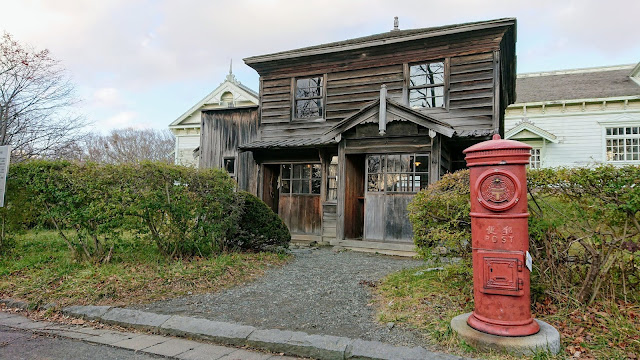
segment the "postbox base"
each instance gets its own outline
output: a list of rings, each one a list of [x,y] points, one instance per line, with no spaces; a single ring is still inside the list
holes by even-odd
[[[468,325],[467,320],[472,313],[466,313],[455,317],[451,321],[451,327],[458,335],[462,339],[468,344],[479,350],[506,352],[518,355],[534,355],[541,352],[549,352],[553,354],[558,354],[561,350],[561,345],[559,332],[549,324],[539,320],[534,320],[540,327],[540,331],[534,335],[515,337],[509,337],[493,335],[482,332],[472,328]]]
[[[489,319],[485,319],[481,316],[477,316],[474,311],[468,318],[467,322],[469,326],[479,331],[494,335],[512,337],[523,336],[527,336],[535,334],[541,329],[537,322],[530,318],[528,322],[509,324],[499,323],[493,322]]]

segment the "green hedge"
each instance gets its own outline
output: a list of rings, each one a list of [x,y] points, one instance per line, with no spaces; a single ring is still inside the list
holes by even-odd
[[[139,164],[106,165],[90,163],[75,163],[64,161],[32,161],[11,166],[8,177],[7,206],[0,211],[7,234],[36,226],[56,229],[75,256],[92,261],[109,261],[115,244],[119,241],[124,231],[130,231],[154,242],[161,253],[169,257],[204,256],[237,249],[263,250],[266,237],[268,243],[286,247],[290,239],[289,233],[276,225],[257,227],[242,222],[248,220],[244,214],[251,213],[261,220],[278,218],[266,205],[260,207],[256,201],[247,201],[247,195],[235,192],[235,182],[221,169],[201,170],[167,164],[147,162]]]
[[[640,290],[640,166],[615,167],[611,166],[602,166],[594,168],[548,169],[528,171],[530,250],[534,257],[534,275],[537,279],[538,288],[533,291],[557,297],[572,297],[583,303],[592,303],[600,294],[612,294],[616,299],[638,296]],[[471,257],[470,232],[469,172],[464,170],[443,176],[442,180],[431,185],[417,195],[409,206],[410,216],[414,231],[414,240],[419,253],[424,257],[441,256],[443,247],[452,256]]]

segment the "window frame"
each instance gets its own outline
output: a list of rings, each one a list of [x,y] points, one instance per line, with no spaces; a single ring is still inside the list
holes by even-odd
[[[410,100],[411,90],[432,88],[439,87],[443,88],[442,92],[443,104],[441,107],[416,107],[411,109],[435,109],[440,108],[445,109],[449,109],[449,90],[450,86],[449,82],[450,72],[450,57],[445,57],[447,58],[426,60],[418,62],[405,63],[404,68],[405,92],[404,96],[407,106],[411,107]],[[443,63],[443,80],[442,84],[411,86],[411,67],[414,66],[435,63],[439,63]]]
[[[539,147],[533,146],[531,150],[530,151],[531,153],[529,163],[526,167],[533,169],[541,169],[543,164],[542,159],[542,147]],[[537,161],[534,161],[535,156],[537,156]],[[534,152],[538,152],[535,155]],[[531,166],[534,165],[537,164],[537,166]]]
[[[337,202],[338,197],[338,193],[339,187],[338,182],[339,174],[338,176],[339,168],[339,156],[337,155],[329,156],[329,160],[327,164],[326,183],[326,192],[325,201],[330,202],[328,203],[333,203]],[[335,190],[336,197],[333,199],[329,197],[331,190]],[[335,166],[335,176],[331,176],[331,170],[330,170],[332,166]],[[335,188],[330,187],[331,180],[335,180]],[[336,164],[331,164],[334,157],[337,159]]]
[[[603,162],[610,164],[640,164],[640,124],[634,123],[635,124],[623,123],[610,123],[608,124],[603,124]],[[623,148],[622,160],[617,160],[609,159],[608,150],[609,147],[608,142],[610,140],[623,140],[624,144],[622,146],[618,145],[618,149]],[[638,160],[630,160],[626,159],[627,151],[627,146],[636,147],[638,156]],[[626,135],[626,129],[624,134],[613,134],[613,129],[625,129],[627,128],[631,128],[631,133]],[[637,140],[635,144],[627,145],[625,140]],[[608,129],[612,129],[612,134],[608,134]],[[635,135],[633,132],[633,128],[637,129]],[[631,155],[635,154],[632,148]]]
[[[424,175],[427,182],[427,187],[430,183],[431,165],[431,152],[410,152],[408,153],[380,153],[368,154],[365,158],[365,193],[380,194],[416,194],[423,189],[421,188],[417,189],[413,188],[415,184],[415,175]],[[396,155],[403,155],[412,156],[414,159],[418,157],[427,157],[426,163],[427,171],[416,171],[415,159],[412,165],[412,171],[410,172],[395,171],[391,172],[387,171],[387,164],[388,156],[393,156]],[[382,190],[378,191],[369,190],[369,178],[370,174],[369,169],[369,158],[372,156],[378,156],[383,157],[380,165],[381,171],[374,174],[382,176]],[[387,190],[386,181],[388,175],[401,175],[403,174],[410,174],[413,180],[409,180],[412,182],[412,188],[410,191],[399,191]]]
[[[325,72],[324,74],[320,74],[299,76],[295,76],[291,78],[291,117],[292,121],[324,121],[326,114],[326,97],[327,75]],[[297,94],[297,81],[301,79],[309,79],[312,78],[322,78],[321,92],[322,92],[321,96],[307,97],[298,99]],[[297,100],[313,100],[315,99],[320,99],[322,102],[322,110],[320,116],[301,117],[297,117]]]
[[[236,178],[237,170],[237,157],[235,156],[227,156],[222,158],[222,169],[233,178],[235,179]],[[230,172],[226,169],[226,164],[224,163],[228,160],[233,160],[233,171],[232,173]]]
[[[280,170],[278,178],[278,189],[280,196],[321,196],[323,183],[322,179],[323,173],[321,162],[315,161],[310,162],[288,162],[278,163],[279,168]],[[294,177],[294,165],[311,165],[310,178]],[[309,193],[300,193],[294,192],[293,180],[299,181],[308,180],[309,182]],[[286,180],[283,176],[283,166],[288,165],[290,166],[290,176]],[[313,177],[313,167],[317,165],[320,169],[320,177]],[[318,193],[313,193],[313,181],[319,181],[320,183]],[[289,191],[285,193],[282,191],[285,180],[289,182]]]

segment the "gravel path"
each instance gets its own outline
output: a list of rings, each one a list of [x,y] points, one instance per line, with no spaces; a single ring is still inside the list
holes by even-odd
[[[372,299],[367,282],[373,282],[390,273],[404,268],[419,266],[423,262],[410,259],[360,253],[348,251],[337,252],[329,249],[294,249],[295,260],[283,267],[270,270],[264,276],[253,282],[217,293],[191,296],[135,306],[138,309],[167,314],[177,314],[251,325],[260,328],[273,328],[380,341],[396,345],[426,346],[419,333],[394,327],[390,329],[384,324],[378,324],[375,320],[375,310],[369,305]]]

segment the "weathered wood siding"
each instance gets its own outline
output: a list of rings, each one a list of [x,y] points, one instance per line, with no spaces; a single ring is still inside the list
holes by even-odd
[[[450,118],[446,121],[456,128],[472,130],[482,128],[493,128],[494,83],[495,81],[494,52],[485,52],[480,54],[452,57],[449,72],[449,102]]]
[[[279,206],[278,213],[288,227],[291,233],[300,234],[308,234],[321,235],[322,223],[320,195],[281,195],[279,201]]]
[[[376,240],[406,242],[412,242],[412,229],[411,224],[408,219],[408,205],[413,198],[415,194],[388,194],[367,192],[365,196],[365,203],[364,238],[367,240]]]
[[[232,157],[236,159],[235,165],[236,177],[239,189],[256,194],[257,186],[257,165],[254,160],[252,152],[242,152],[237,149],[240,145],[257,139],[258,133],[258,108],[235,108],[204,111],[202,117],[200,147],[200,168],[221,168],[223,164],[223,158]]]
[[[277,139],[285,137],[310,137],[319,136],[338,122],[353,114],[369,103],[379,98],[379,91],[382,84],[387,85],[388,97],[405,103],[408,98],[409,65],[414,63],[445,60],[448,92],[446,99],[450,111],[447,122],[464,130],[493,129],[497,125],[495,114],[499,114],[500,101],[496,103],[495,94],[501,88],[497,85],[500,80],[500,63],[504,56],[500,56],[501,43],[504,33],[502,29],[490,29],[463,36],[455,35],[426,40],[419,40],[362,50],[308,57],[302,60],[285,60],[272,64],[262,64],[259,70],[261,75],[262,139]],[[293,89],[295,76],[325,75],[325,119],[302,120],[292,119]],[[441,109],[424,109],[424,111],[441,111]]]

